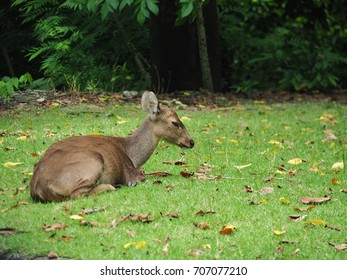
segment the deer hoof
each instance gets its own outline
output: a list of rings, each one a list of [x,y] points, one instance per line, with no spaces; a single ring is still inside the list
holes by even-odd
[[[135,187],[137,184],[137,182],[135,181],[130,181],[129,183],[128,181],[128,186],[131,187]]]

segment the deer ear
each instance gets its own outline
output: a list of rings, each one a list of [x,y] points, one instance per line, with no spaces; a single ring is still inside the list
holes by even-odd
[[[157,114],[159,111],[159,103],[157,98],[155,94],[151,91],[150,92],[146,91],[145,91],[142,96],[141,102],[142,108],[142,109],[149,114],[152,120],[154,120],[155,119]]]

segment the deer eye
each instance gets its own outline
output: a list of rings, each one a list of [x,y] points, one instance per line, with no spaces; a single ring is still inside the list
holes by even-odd
[[[172,125],[173,125],[177,128],[179,128],[179,123],[174,121],[173,120]]]

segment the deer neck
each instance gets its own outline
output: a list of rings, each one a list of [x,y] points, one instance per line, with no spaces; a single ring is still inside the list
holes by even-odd
[[[154,124],[148,116],[146,118],[138,129],[130,136],[126,138],[127,153],[136,168],[138,168],[144,164],[149,158],[153,153],[157,146],[159,141],[159,137],[155,136],[154,128]]]

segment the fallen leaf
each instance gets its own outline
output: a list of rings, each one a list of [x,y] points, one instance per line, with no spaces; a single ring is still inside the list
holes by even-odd
[[[150,214],[151,213],[146,213],[148,214],[132,215],[129,217],[132,221],[138,221],[144,223],[148,223],[153,221],[155,219],[151,219],[149,218]]]
[[[279,200],[282,204],[289,204],[290,202],[286,199],[284,197],[280,197]]]
[[[295,176],[296,172],[296,170],[288,170],[288,174],[291,176]]]
[[[167,244],[165,244],[162,250],[163,254],[166,255],[167,255],[169,250],[169,246],[170,246],[168,242]]]
[[[27,140],[27,136],[21,136],[15,139],[18,141],[26,141]]]
[[[137,249],[140,249],[146,246],[148,244],[144,241],[139,241],[141,242],[130,242],[126,244],[123,246],[125,249],[133,245],[135,245],[136,250]]]
[[[291,215],[289,216],[290,220],[291,220],[296,222],[304,219],[307,215],[301,215],[303,216],[299,215]]]
[[[134,231],[126,230],[127,235],[131,237],[135,237],[136,236],[136,232]]]
[[[210,229],[210,226],[205,222],[201,222],[199,223],[194,223],[194,225],[196,228],[203,229],[203,230]]]
[[[182,177],[187,178],[188,178],[194,175],[194,173],[193,172],[189,172],[181,171],[180,174]]]
[[[12,168],[17,166],[20,165],[24,164],[24,162],[7,162],[2,165],[7,168]]]
[[[237,227],[233,225],[225,225],[225,227],[224,225],[220,231],[220,234],[223,235],[229,235],[234,231],[236,231]]]
[[[317,204],[325,202],[331,200],[331,197],[330,196],[327,196],[319,198],[306,197],[302,197],[299,199],[302,203],[307,204]]]
[[[252,187],[250,186],[246,186],[244,187],[246,192],[253,192],[254,191]]]
[[[276,235],[281,235],[285,233],[287,231],[283,230],[281,231],[279,230],[273,230],[273,233]]]
[[[341,189],[340,192],[345,193],[347,194],[347,189]]]
[[[245,164],[247,165],[242,165],[234,166],[236,169],[240,170],[248,167],[252,165],[253,164]]]
[[[261,193],[266,194],[271,194],[274,190],[274,188],[272,187],[264,187],[261,189]]]
[[[14,228],[10,228],[8,227],[6,228],[0,228],[0,235],[9,236],[13,234],[26,233],[28,232],[24,231],[19,231]]]
[[[169,185],[165,187],[165,190],[168,192],[170,192],[176,188],[176,186],[174,185]]]
[[[132,214],[127,214],[123,216],[122,216],[118,219],[114,219],[114,220],[110,222],[110,227],[113,227],[117,225],[121,222],[125,221],[126,220],[132,216]]]
[[[179,218],[180,216],[176,213],[169,213],[164,216],[167,216],[173,218]]]
[[[42,228],[46,231],[46,232],[60,229],[64,229],[64,228],[68,227],[68,225],[64,225],[60,223],[57,223],[51,226],[44,225]]]
[[[273,181],[274,177],[273,175],[272,177],[271,177],[264,179],[263,180],[264,183],[268,183],[272,181]]]
[[[68,236],[62,235],[61,238],[62,241],[66,242],[70,240],[71,239],[76,238],[73,236]]]
[[[202,216],[209,214],[214,214],[216,213],[212,210],[202,211],[204,210],[199,210],[199,211],[195,213],[195,215]]]
[[[87,208],[83,208],[81,212],[77,215],[84,216],[82,215],[87,215],[93,213],[101,211],[103,211],[108,207],[110,206],[104,206],[106,207],[101,207]]]
[[[294,207],[294,210],[299,211],[309,211],[315,208],[317,206],[313,205],[311,206],[310,206],[306,208],[298,207]]]
[[[336,244],[335,249],[339,251],[343,251],[347,249],[347,244],[340,244],[342,245],[337,245]]]
[[[190,250],[188,253],[189,255],[194,256],[196,257],[201,255],[202,253],[203,255],[203,251],[200,249],[192,249],[194,250]]]
[[[0,212],[3,213],[4,213],[8,211],[16,208],[21,205],[27,205],[30,203],[26,202],[19,202],[21,201],[18,202],[14,205],[9,208],[4,209]]]
[[[333,164],[331,168],[334,170],[343,169],[344,169],[344,162],[337,162]]]
[[[185,162],[183,161],[178,161],[174,162],[168,161],[164,161],[163,164],[171,165],[182,166],[180,165],[185,165]]]
[[[82,216],[78,215],[72,215],[68,218],[76,220],[83,220],[84,218]]]
[[[303,162],[304,161],[300,158],[296,158],[288,160],[288,162],[286,163],[293,165],[297,165]]]
[[[172,174],[168,172],[162,171],[158,171],[154,172],[147,174],[155,177],[164,177],[171,176]]]
[[[80,224],[84,226],[90,226],[95,227],[99,225],[99,223],[97,222],[89,222],[84,220],[80,220]]]
[[[305,222],[311,224],[315,225],[319,225],[324,226],[326,225],[325,221],[317,219],[310,219]]]
[[[336,227],[335,227],[325,224],[325,228],[332,229],[333,230],[340,231],[343,229]]]

